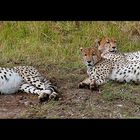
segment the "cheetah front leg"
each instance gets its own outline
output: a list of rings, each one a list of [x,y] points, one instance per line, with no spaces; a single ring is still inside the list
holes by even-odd
[[[99,88],[99,86],[107,82],[108,81],[104,78],[103,80],[99,75],[97,79],[97,77],[96,75],[94,78],[93,76],[90,80],[90,90],[93,91],[94,90],[99,92],[100,93],[101,92]]]
[[[91,83],[90,78],[87,78],[78,84],[78,88],[86,88],[90,89],[90,81]]]
[[[25,84],[21,85],[21,86],[19,90],[27,93],[36,94],[38,95],[38,99],[41,101],[44,101],[50,99],[55,99],[57,97],[57,93],[52,91],[53,90],[47,89],[44,90],[38,89],[35,87],[29,84]]]
[[[99,85],[97,83],[95,79],[91,79],[93,80],[90,80],[90,89],[91,91],[96,90],[94,91],[99,91]]]

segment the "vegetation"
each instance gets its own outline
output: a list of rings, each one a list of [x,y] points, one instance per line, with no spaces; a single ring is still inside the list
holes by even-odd
[[[24,112],[22,114],[21,118],[38,118],[36,117],[43,118],[127,118],[136,117],[136,118],[140,116],[139,103],[140,105],[140,94],[139,92],[140,86],[136,85],[124,84],[119,84],[111,81],[105,85],[101,87],[102,92],[100,95],[96,93],[90,91],[86,89],[78,89],[77,87],[78,83],[86,77],[86,70],[85,66],[82,61],[80,53],[80,47],[89,47],[93,45],[95,39],[105,36],[115,37],[118,41],[118,48],[120,52],[125,52],[136,51],[140,50],[140,22],[124,22],[120,21],[116,22],[112,21],[94,21],[90,22],[86,21],[81,21],[78,24],[73,21],[60,21],[56,22],[52,21],[34,21],[26,22],[10,21],[0,22],[0,50],[1,56],[0,63],[1,67],[12,67],[18,65],[31,65],[36,67],[42,73],[47,76],[51,79],[55,78],[54,79],[57,84],[62,95],[62,99],[59,101],[52,101],[47,103],[35,105],[29,108]]]

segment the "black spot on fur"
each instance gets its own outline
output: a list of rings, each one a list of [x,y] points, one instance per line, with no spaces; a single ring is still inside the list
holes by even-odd
[[[30,78],[27,78],[27,81],[30,81]]]
[[[98,80],[99,78],[99,76],[95,76],[97,77]]]
[[[6,81],[10,80],[5,76],[7,75],[4,75],[4,76]]]
[[[36,89],[33,89],[33,91],[34,93]]]
[[[124,83],[126,83],[126,80],[124,78]]]
[[[29,86],[26,86],[25,89],[29,88]]]

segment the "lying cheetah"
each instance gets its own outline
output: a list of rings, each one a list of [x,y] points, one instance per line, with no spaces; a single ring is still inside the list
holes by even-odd
[[[110,54],[109,53],[111,53],[112,58],[115,60],[112,60],[118,62],[124,60],[125,62],[125,56],[124,58],[123,54],[116,54],[117,50],[116,48],[117,46],[117,41],[113,38],[105,37],[107,38],[103,38],[102,40],[97,39],[95,42],[95,47],[99,49],[102,54],[101,54],[103,58],[106,57],[104,58],[109,58],[110,56]],[[78,84],[78,87],[81,88],[89,88],[90,81],[89,77],[87,78]],[[116,57],[115,58],[113,57],[114,53]],[[107,54],[108,52],[109,56],[107,56]],[[106,56],[103,55],[106,54]],[[99,47],[100,45],[100,49]]]
[[[115,53],[119,52],[117,50],[117,43],[116,39],[108,37],[104,37],[106,38],[103,38],[100,40],[97,39],[96,41],[96,45],[98,48],[102,53],[102,57],[106,58],[110,58],[110,55],[113,53]],[[125,53],[121,53],[121,55],[123,55],[127,60],[132,61],[139,60],[140,62],[140,51],[136,51],[138,52],[131,52]],[[108,53],[109,52],[111,53]]]
[[[89,77],[89,78],[83,81],[79,84],[79,87],[84,87],[85,85],[89,86],[91,90],[95,89],[99,86],[105,83],[109,80],[114,80],[120,82],[128,82],[128,83],[132,81],[136,83],[140,83],[140,61],[129,61],[124,59],[118,63],[115,62],[115,61],[107,59],[101,57],[101,53],[97,48],[93,47],[89,48],[81,48],[81,50],[85,65],[87,66],[87,73]]]
[[[112,38],[107,37],[103,38],[100,40],[97,39],[95,42],[96,43],[95,46],[101,53],[101,57],[104,58],[108,59],[114,62],[116,63],[114,64],[129,63],[126,61],[129,61],[130,59],[128,59],[124,53],[119,53],[117,50],[117,41],[113,38]],[[91,79],[87,78],[78,85],[80,89],[81,88],[85,88],[85,87],[89,88],[89,85],[90,80]],[[133,61],[131,60],[135,61],[139,61],[138,60],[132,59],[130,60]],[[88,84],[86,84],[87,82]]]
[[[21,91],[28,93],[37,94],[40,101],[44,101],[42,100],[49,98],[47,99],[56,98],[58,94],[57,91],[56,87],[51,84],[51,82],[43,77],[38,71],[38,70],[31,66],[16,66],[18,67],[8,68],[0,68],[0,93],[3,94],[11,94],[16,92]]]
[[[103,53],[111,52],[116,53],[117,51],[117,40],[112,37],[112,38],[109,37],[105,37],[101,39],[96,39],[95,42],[96,47]]]

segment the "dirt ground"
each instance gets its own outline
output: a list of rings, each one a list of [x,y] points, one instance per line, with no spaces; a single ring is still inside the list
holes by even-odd
[[[86,113],[85,107],[84,109],[83,106],[88,106],[83,104],[87,103],[86,102],[91,96],[91,91],[87,89],[78,89],[77,79],[79,77],[79,74],[83,73],[86,77],[85,70],[82,70],[78,71],[78,73],[77,78],[76,77],[77,70],[74,75],[69,75],[64,78],[57,79],[52,77],[51,82],[52,82],[58,86],[60,93],[60,97],[58,101],[53,101],[41,103],[40,104],[37,95],[28,94],[24,93],[18,93],[10,95],[0,95],[0,119],[4,119],[27,118],[63,118],[80,117],[82,116],[81,111],[85,110]],[[95,96],[99,96],[97,95],[95,94]]]
[[[33,105],[37,104],[38,102],[37,96],[29,95],[31,94],[21,93],[16,93],[18,94],[8,95],[0,95],[0,119],[8,119],[15,118],[19,117],[21,113],[27,109],[27,108],[32,106]]]
[[[52,101],[41,103],[39,103],[37,96],[30,94],[22,93],[18,93],[11,95],[0,95],[0,119],[4,119],[11,118],[9,119],[18,118],[55,118],[92,118],[140,118],[140,102],[139,85],[127,84],[121,84],[113,82],[109,82],[101,87],[101,93],[94,91],[92,92],[88,89],[78,89],[78,83],[86,77],[85,71],[79,70],[75,70],[72,74],[64,75],[64,77],[53,79],[54,82],[57,83],[61,95],[59,101]]]

